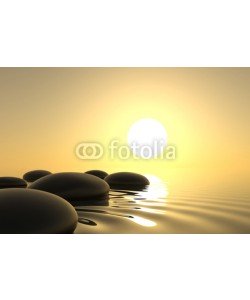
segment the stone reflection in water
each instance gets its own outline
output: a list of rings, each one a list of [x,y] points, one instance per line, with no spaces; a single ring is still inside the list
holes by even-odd
[[[157,218],[152,217],[154,213],[157,217],[157,210],[147,210],[144,206],[142,200],[148,200],[152,201],[152,199],[157,202],[157,196],[166,197],[167,193],[165,184],[159,180],[153,181],[153,185],[149,186],[141,191],[119,190],[111,190],[109,194],[110,195],[109,204],[108,206],[78,206],[76,207],[79,217],[79,225],[75,233],[142,233],[146,232],[144,228],[160,228],[160,224],[157,223]],[[123,226],[123,230],[121,232],[121,226]]]
[[[85,218],[80,218],[79,217],[78,222],[88,225],[93,226],[97,226],[97,224],[95,222]]]
[[[75,233],[250,233],[250,202],[249,197],[245,194],[233,193],[224,189],[198,189],[196,185],[194,189],[184,190],[180,187],[174,189],[171,186],[171,193],[168,192],[168,184],[151,178],[151,185],[141,191],[111,190],[109,202],[106,207],[99,204],[96,206],[76,206],[79,218],[78,226]]]

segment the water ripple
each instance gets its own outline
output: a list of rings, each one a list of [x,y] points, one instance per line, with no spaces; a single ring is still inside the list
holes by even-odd
[[[222,191],[213,192],[204,190],[194,192],[188,191],[178,191],[174,194],[169,192],[165,185],[152,186],[148,189],[140,192],[135,191],[113,190],[110,193],[109,206],[82,206],[76,207],[79,217],[79,222],[75,233],[250,233],[250,202],[248,194],[239,195],[235,193]]]

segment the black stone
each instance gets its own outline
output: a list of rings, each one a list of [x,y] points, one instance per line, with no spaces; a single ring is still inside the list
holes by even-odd
[[[115,173],[108,175],[105,179],[105,181],[109,184],[112,189],[123,189],[140,190],[144,188],[148,185],[150,184],[147,178],[144,176],[140,174],[129,172],[117,172],[119,173]]]
[[[0,177],[0,189],[7,188],[25,188],[27,187],[27,183],[23,179],[14,177]]]
[[[27,181],[28,182],[33,182],[43,177],[51,174],[51,172],[44,170],[33,170],[28,172],[23,175],[23,179]]]
[[[20,233],[25,234],[30,233],[35,234],[42,233],[46,234],[51,233],[73,233],[77,225],[78,216],[73,206],[63,199],[55,195],[46,192],[28,189],[10,188],[12,189],[6,189],[0,190],[0,233]]]
[[[106,205],[107,203],[109,189],[109,185],[103,180],[95,176],[81,173],[66,172],[64,173],[60,173],[49,175],[40,179],[33,183],[28,188],[33,189],[43,190],[57,195],[65,199],[74,205],[87,205],[92,204],[97,205]]]
[[[104,172],[106,171],[98,170],[90,170],[84,173],[88,174],[93,175],[102,179],[104,179],[107,175],[108,177],[108,173]]]

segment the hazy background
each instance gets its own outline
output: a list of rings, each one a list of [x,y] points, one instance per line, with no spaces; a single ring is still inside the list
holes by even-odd
[[[206,182],[228,182],[249,181],[249,153],[250,69],[246,68],[0,68],[0,142],[1,150],[0,163],[1,169],[0,176],[21,176],[25,172],[32,169],[47,169],[53,172],[66,171],[85,171],[89,169],[103,169],[109,172],[125,170],[153,174],[169,180],[184,182],[188,179],[192,178]],[[168,142],[177,147],[177,157],[175,161],[150,160],[129,161],[111,160],[106,156],[102,159],[95,161],[82,161],[75,156],[75,148],[78,143],[86,141],[95,141],[107,146],[112,138],[118,138],[122,143],[126,143],[127,132],[132,124],[140,118],[157,118],[165,127],[169,138]]]

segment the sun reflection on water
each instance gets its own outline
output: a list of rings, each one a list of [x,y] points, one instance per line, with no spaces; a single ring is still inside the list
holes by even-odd
[[[142,226],[149,227],[153,227],[157,225],[158,224],[150,220],[146,219],[142,217],[136,216],[132,216],[134,217],[130,218],[130,220]]]
[[[139,197],[142,199],[149,200],[158,199],[158,201],[165,202],[166,202],[169,195],[169,192],[166,183],[158,177],[154,175],[148,174],[143,175],[146,177],[147,177],[150,182],[150,185],[143,191],[138,193]]]

